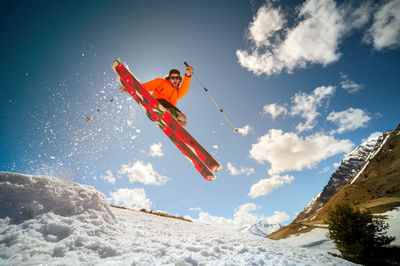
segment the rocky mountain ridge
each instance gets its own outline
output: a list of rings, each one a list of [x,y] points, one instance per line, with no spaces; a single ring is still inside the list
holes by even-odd
[[[382,141],[384,134],[375,134],[368,139],[362,143],[352,151],[346,155],[341,162],[338,168],[332,175],[328,183],[321,192],[317,194],[300,214],[296,218],[293,222],[298,222],[302,220],[316,211],[329,201],[332,197],[335,194],[358,172],[363,164],[371,153],[376,150],[379,145]]]

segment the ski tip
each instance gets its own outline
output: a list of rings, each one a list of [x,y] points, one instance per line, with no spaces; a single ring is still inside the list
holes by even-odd
[[[114,72],[116,72],[116,68],[118,65],[117,61],[114,61],[111,66]]]
[[[217,177],[217,176],[210,172],[208,175],[204,175],[202,176],[206,179],[204,180],[211,181],[212,181],[216,179]]]
[[[116,67],[121,64],[122,64],[119,59],[116,59],[112,64],[111,66],[114,71],[116,72]]]
[[[209,176],[205,179],[208,181],[213,181],[218,177],[214,175],[215,176]]]
[[[216,165],[212,167],[209,168],[211,171],[216,172],[220,171],[223,167],[222,166],[218,164],[219,165]]]
[[[218,165],[220,166],[215,169],[212,171],[216,172],[220,171],[223,167],[220,165]]]

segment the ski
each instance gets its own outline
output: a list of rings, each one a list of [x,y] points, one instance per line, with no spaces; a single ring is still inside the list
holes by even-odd
[[[203,176],[207,180],[213,180],[217,177],[209,170],[217,171],[223,168],[193,137],[178,123],[171,113],[164,108],[140,83],[120,61],[116,60],[112,65],[113,70],[116,72],[119,82],[123,85],[125,91],[131,95],[135,100],[146,112],[149,118],[159,126],[162,130]]]

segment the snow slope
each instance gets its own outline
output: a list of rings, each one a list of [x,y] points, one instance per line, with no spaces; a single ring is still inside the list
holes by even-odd
[[[323,251],[303,248],[285,243],[208,225],[192,223],[129,210],[111,208],[108,204],[105,196],[93,188],[54,178],[30,176],[0,172],[0,265],[157,265],[161,264],[174,265],[339,265],[351,265],[351,263],[327,254]]]
[[[307,248],[316,248],[328,252],[332,252],[336,254],[340,254],[335,245],[333,241],[326,236],[328,229],[317,228],[305,233],[301,234],[297,236],[292,236],[288,238],[279,240],[278,241],[285,244],[292,246],[297,246]]]
[[[297,246],[306,248],[317,249],[323,251],[335,253],[340,254],[332,240],[326,236],[328,229],[320,228],[316,228],[309,232],[300,234],[296,236],[292,236],[285,239],[278,240],[278,242],[292,246]],[[390,244],[395,245],[400,245],[400,208],[396,208],[390,211],[377,215],[386,217],[385,222],[389,224],[389,227],[386,232],[388,236],[394,236],[395,240]],[[319,225],[322,226],[328,226],[326,225]]]
[[[385,222],[389,223],[389,227],[387,230],[387,235],[390,236],[394,236],[395,240],[390,244],[395,245],[399,245],[400,247],[400,209],[399,207],[384,213],[379,214],[379,216],[385,216],[386,218]]]

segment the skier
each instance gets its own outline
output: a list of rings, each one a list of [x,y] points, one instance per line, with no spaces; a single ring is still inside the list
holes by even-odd
[[[191,77],[194,70],[193,70],[192,66],[188,66],[183,80],[180,74],[180,71],[176,69],[171,69],[168,75],[163,78],[157,78],[148,82],[142,84],[149,92],[153,92],[152,96],[159,101],[159,103],[171,112],[176,118],[179,123],[184,127],[187,125],[187,117],[175,106],[178,100],[186,95],[189,89],[190,85]],[[182,85],[179,84],[182,82]]]
[[[211,181],[217,178],[213,172],[217,172],[222,168],[221,164],[198,143],[183,127],[179,125],[178,119],[169,112],[163,112],[159,109],[160,105],[142,83],[141,85],[137,80],[123,64],[117,59],[112,64],[112,68],[116,73],[120,82],[123,86],[122,90],[128,92],[141,107],[145,110],[147,114],[155,124],[159,126],[166,135],[178,148],[182,153],[193,165],[196,169],[206,180]],[[192,74],[195,75],[191,66],[184,62],[187,67],[185,77],[182,86],[178,87],[181,81],[180,72],[172,69],[166,79],[156,79],[148,83],[153,86],[147,86],[149,90],[153,89],[153,95],[156,95],[159,100],[165,99],[168,103],[174,107],[178,99],[183,97],[188,92],[191,76]],[[168,95],[161,95],[169,86],[172,93]],[[187,122],[184,118],[180,121]]]

